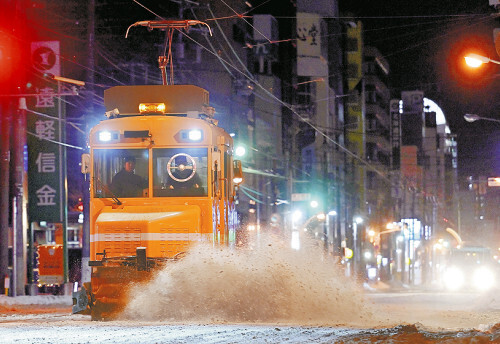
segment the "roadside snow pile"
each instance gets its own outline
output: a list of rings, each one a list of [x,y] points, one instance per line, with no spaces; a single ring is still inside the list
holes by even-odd
[[[497,287],[492,289],[487,292],[484,293],[479,296],[478,297],[475,304],[475,309],[480,310],[500,310],[500,288]]]
[[[72,305],[72,297],[68,295],[68,296],[41,295],[33,296],[24,296],[8,297],[4,295],[0,295],[0,305],[8,306],[17,305],[62,305],[67,306]]]

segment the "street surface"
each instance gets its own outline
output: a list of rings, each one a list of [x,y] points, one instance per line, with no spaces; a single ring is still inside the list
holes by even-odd
[[[383,319],[367,319],[363,325],[342,324],[306,325],[279,323],[243,323],[219,322],[209,323],[161,321],[121,320],[102,322],[92,322],[88,316],[70,314],[69,297],[62,297],[63,304],[20,305],[0,306],[0,336],[2,343],[197,343],[354,343],[383,343],[390,339],[394,342],[405,343],[483,343],[500,342],[500,324],[494,325],[500,318],[500,309],[492,309],[487,307],[487,298],[474,294],[412,293],[369,293],[366,299],[381,313]],[[6,301],[4,296],[0,302]]]
[[[147,285],[138,285],[131,289],[127,308],[118,320],[99,322],[90,322],[90,316],[71,315],[71,300],[68,296],[0,297],[0,343],[6,343],[211,343],[388,343],[500,343],[500,294],[498,288],[485,294],[398,290],[388,290],[379,286],[363,287],[346,278],[342,270],[310,250],[294,251],[269,243],[254,251],[242,252],[201,248],[195,249],[181,261],[162,271]]]

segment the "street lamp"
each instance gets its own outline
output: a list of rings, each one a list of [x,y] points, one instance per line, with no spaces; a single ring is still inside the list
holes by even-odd
[[[244,147],[240,145],[241,146],[236,146],[235,151],[235,155],[239,157],[243,157],[246,153],[246,151],[245,147]]]
[[[480,67],[483,63],[487,63],[491,62],[496,64],[500,64],[500,61],[493,60],[487,57],[480,55],[472,53],[464,57],[465,60],[467,65],[471,67],[476,68]]]
[[[484,117],[479,116],[475,114],[466,114],[465,113],[464,118],[467,122],[473,122],[479,120],[484,120],[496,122],[500,122],[500,120],[498,119],[496,119]]]

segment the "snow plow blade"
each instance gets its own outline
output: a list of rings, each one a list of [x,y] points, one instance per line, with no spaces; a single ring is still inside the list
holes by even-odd
[[[81,314],[90,315],[91,313],[89,302],[90,296],[90,283],[84,283],[81,288],[77,291],[72,293],[73,304],[72,311],[73,314]]]

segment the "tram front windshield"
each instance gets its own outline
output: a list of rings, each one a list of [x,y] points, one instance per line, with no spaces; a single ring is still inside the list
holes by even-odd
[[[94,149],[94,178],[93,182],[94,188],[94,197],[125,197],[148,197],[149,177],[149,154],[147,149]]]
[[[207,148],[155,148],[153,151],[153,197],[183,197],[208,196],[208,190],[207,186],[208,174],[207,166],[208,162]]]
[[[149,149],[94,149],[94,168],[93,195],[98,198],[111,197],[136,198],[149,197]],[[208,194],[207,182],[208,178],[207,162],[208,158],[207,148],[154,148],[153,153],[153,197],[202,197]]]

